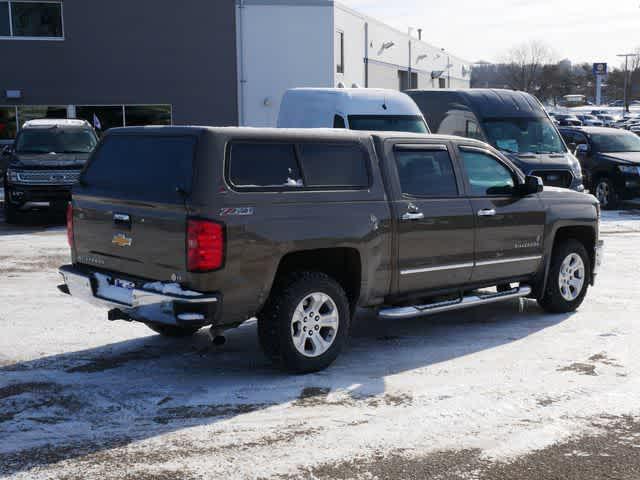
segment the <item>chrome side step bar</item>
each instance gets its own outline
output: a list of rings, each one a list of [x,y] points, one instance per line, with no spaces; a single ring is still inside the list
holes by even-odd
[[[529,285],[520,285],[520,286],[504,292],[483,294],[476,294],[463,297],[458,299],[430,304],[404,307],[399,307],[387,308],[380,310],[379,316],[384,319],[400,319],[416,317],[481,305],[517,298],[525,297],[531,294],[532,290]]]

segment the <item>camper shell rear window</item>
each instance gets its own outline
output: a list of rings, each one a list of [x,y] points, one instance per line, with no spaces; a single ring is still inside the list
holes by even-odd
[[[108,193],[130,195],[140,200],[147,201],[179,204],[184,202],[184,192],[191,191],[197,137],[189,135],[175,135],[169,136],[133,134],[107,136],[97,149],[84,170],[81,179],[83,185]]]

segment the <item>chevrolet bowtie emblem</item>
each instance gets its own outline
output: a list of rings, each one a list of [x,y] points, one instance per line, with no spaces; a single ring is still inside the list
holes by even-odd
[[[113,244],[120,247],[130,247],[132,244],[132,238],[127,237],[125,234],[121,233],[116,235],[112,238],[112,244]]]

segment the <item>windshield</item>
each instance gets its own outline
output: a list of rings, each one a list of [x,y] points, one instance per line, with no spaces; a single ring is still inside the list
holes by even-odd
[[[532,153],[536,154],[551,153],[565,153],[566,149],[557,131],[547,118],[510,118],[506,119],[494,119],[483,122],[484,128],[491,144],[498,149],[511,153]]]
[[[17,140],[16,149],[16,153],[31,153],[35,154],[56,153],[75,153],[82,154],[91,153],[94,149],[97,143],[97,139],[94,133],[90,130],[62,130],[55,128],[49,129],[35,129],[25,130],[21,132]]]
[[[596,151],[605,153],[610,152],[636,152],[640,151],[640,137],[632,133],[623,131],[619,132],[602,134],[592,134],[591,136],[592,142]]]
[[[353,130],[376,131],[392,131],[418,133],[430,133],[424,119],[420,116],[377,115],[352,115],[348,116],[349,128]]]

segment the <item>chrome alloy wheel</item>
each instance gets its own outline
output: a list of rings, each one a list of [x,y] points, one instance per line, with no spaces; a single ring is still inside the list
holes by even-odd
[[[570,302],[575,300],[579,297],[583,290],[585,282],[585,278],[586,272],[585,265],[580,255],[571,252],[562,262],[558,281],[561,294],[564,299]]]
[[[596,187],[595,195],[598,200],[602,206],[606,206],[610,203],[611,194],[610,187],[608,183],[604,181],[600,181]]]
[[[327,351],[335,341],[339,326],[339,314],[337,306],[331,297],[323,293],[317,292],[308,295],[299,303],[294,312],[291,322],[291,337],[296,350],[306,357],[318,357]]]

